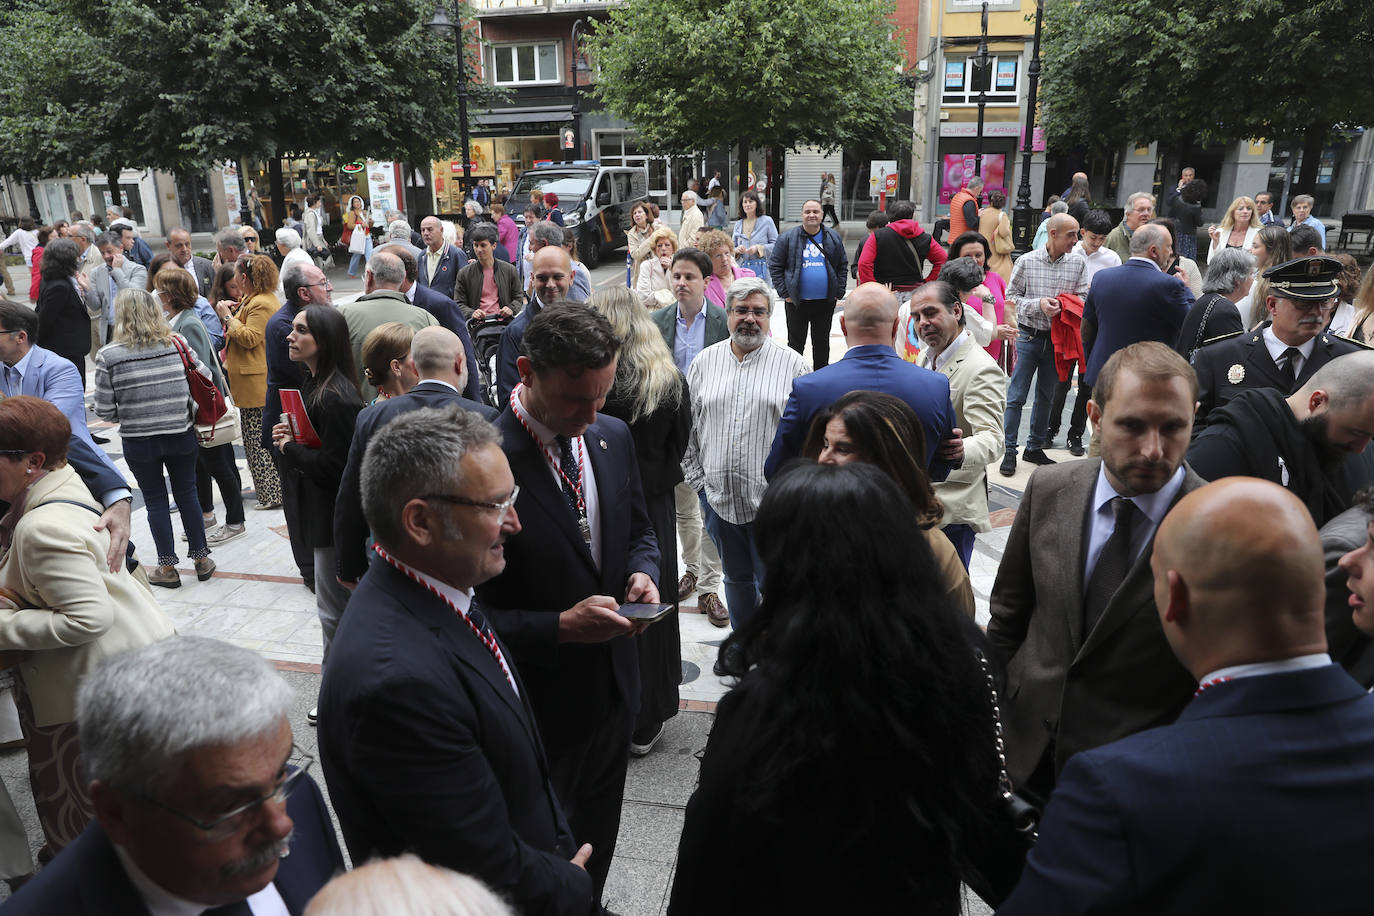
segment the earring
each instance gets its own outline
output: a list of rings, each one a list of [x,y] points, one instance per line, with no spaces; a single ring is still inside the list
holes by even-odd
[[[33,472],[33,470],[34,469],[30,468],[25,470],[27,475],[31,475]]]

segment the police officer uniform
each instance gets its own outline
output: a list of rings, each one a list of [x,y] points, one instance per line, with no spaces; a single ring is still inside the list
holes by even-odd
[[[1204,425],[1209,412],[1225,404],[1247,389],[1274,388],[1286,397],[1303,386],[1319,368],[1339,356],[1366,348],[1362,344],[1325,331],[1294,348],[1279,340],[1270,329],[1272,321],[1266,320],[1258,328],[1212,339],[1194,354],[1194,366],[1199,382],[1199,405],[1195,429]],[[1336,280],[1342,269],[1341,262],[1329,256],[1317,255],[1291,260],[1267,269],[1262,276],[1270,282],[1270,296],[1304,304],[1334,299],[1337,293]]]

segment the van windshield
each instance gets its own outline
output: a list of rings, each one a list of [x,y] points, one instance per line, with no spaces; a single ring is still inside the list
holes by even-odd
[[[567,212],[575,208],[588,193],[595,173],[580,171],[562,171],[555,169],[532,169],[524,172],[517,178],[512,190],[512,199],[522,205],[528,203],[531,191],[537,189],[542,191],[546,194],[551,192],[557,194],[560,209]]]

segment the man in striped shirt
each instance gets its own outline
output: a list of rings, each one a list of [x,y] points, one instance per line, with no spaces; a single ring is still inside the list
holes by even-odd
[[[800,354],[773,341],[769,334],[772,303],[766,283],[757,277],[735,280],[726,295],[726,309],[730,338],[703,349],[691,364],[687,379],[692,395],[692,431],[682,465],[687,484],[700,493],[706,527],[722,558],[725,597],[732,625],[737,628],[747,620],[758,601],[763,569],[753,541],[752,524],[766,485],[764,463],[792,389],[793,380],[811,371]]]

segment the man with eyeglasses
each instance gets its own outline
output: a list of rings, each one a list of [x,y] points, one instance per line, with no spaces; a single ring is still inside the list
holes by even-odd
[[[81,747],[95,819],[80,836],[5,904],[15,914],[245,914],[301,914],[312,897],[344,863],[321,792],[306,773],[313,761],[294,745],[288,717],[294,701],[291,689],[269,663],[252,651],[210,639],[176,636],[109,658],[86,676],[78,695]]]
[[[1270,318],[1255,329],[1212,340],[1194,353],[1194,366],[1199,382],[1198,425],[1209,423],[1211,411],[1223,406],[1247,389],[1272,388],[1285,398],[1306,384],[1318,369],[1341,355],[1368,349],[1360,344],[1325,331],[1338,292],[1336,281],[1344,268],[1340,261],[1327,255],[1300,257],[1266,269],[1261,277],[1270,282],[1266,303]]]
[[[531,231],[531,247],[535,252],[531,267],[530,295],[525,305],[502,333],[497,356],[497,373],[498,409],[504,409],[510,398],[511,393],[520,380],[517,360],[522,351],[523,336],[531,321],[550,303],[568,299],[575,277],[571,258],[563,247],[564,231],[552,223],[540,222]]]
[[[514,504],[523,495],[503,452],[499,430],[477,414],[454,405],[408,411],[381,428],[368,444],[361,470],[362,505],[376,544],[370,568],[352,595],[325,664],[320,694],[319,743],[330,796],[353,861],[411,853],[432,864],[476,875],[510,900],[519,913],[587,914],[592,902],[592,882],[584,867],[592,850],[574,838],[554,790],[535,713],[542,694],[532,666],[521,663],[505,626],[493,626],[495,611],[472,590],[507,568],[507,539],[519,540],[522,524]],[[587,685],[568,686],[576,704],[587,704]]]

